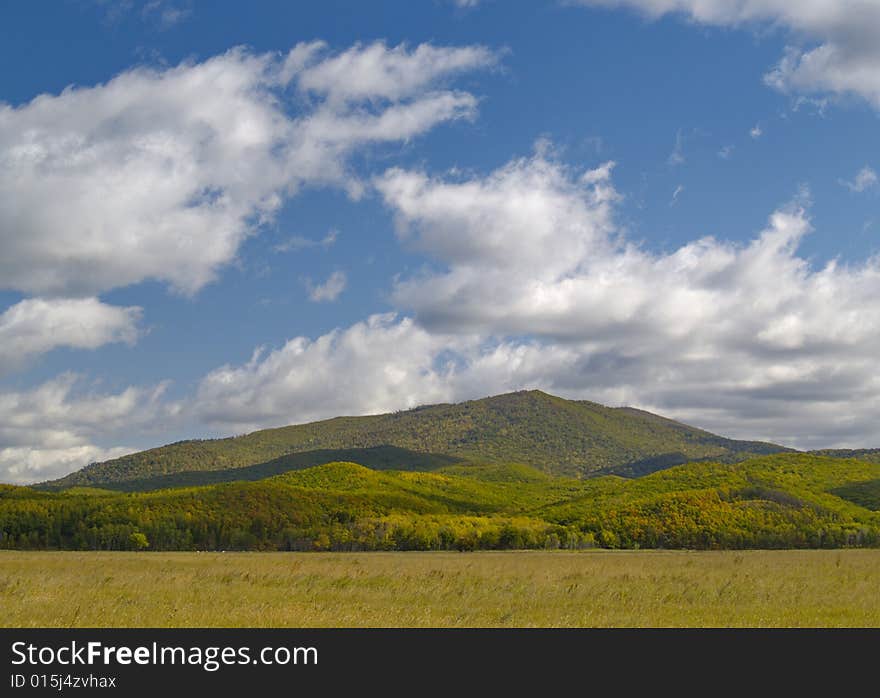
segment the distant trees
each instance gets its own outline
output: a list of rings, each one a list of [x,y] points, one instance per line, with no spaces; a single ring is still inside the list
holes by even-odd
[[[524,466],[455,466],[446,473],[377,472],[349,463],[334,463],[265,480],[133,494],[76,490],[52,494],[22,487],[0,486],[0,549],[153,550],[462,550],[620,548],[819,548],[880,545],[880,512],[871,509],[880,464],[796,455],[762,457],[742,464],[691,463],[633,480],[610,477],[587,480],[552,479]]]
[[[149,548],[149,542],[146,535],[139,531],[133,531],[129,537],[129,543],[132,550],[143,550]]]

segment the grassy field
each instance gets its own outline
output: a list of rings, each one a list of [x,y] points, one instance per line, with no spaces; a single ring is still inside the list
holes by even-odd
[[[158,553],[0,552],[0,625],[7,627],[431,627],[785,626],[880,626],[880,550],[712,552],[642,551],[435,553]]]

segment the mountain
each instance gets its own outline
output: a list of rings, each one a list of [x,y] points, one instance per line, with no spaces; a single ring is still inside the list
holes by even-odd
[[[699,462],[676,466],[635,479],[607,476],[581,479],[551,476],[525,465],[457,463],[428,472],[378,471],[353,463],[336,462],[253,481],[130,493],[83,488],[54,492],[0,485],[0,548],[26,549],[279,550],[398,550],[550,548],[695,548],[699,549],[806,548],[880,545],[880,463],[785,452],[736,463]]]
[[[551,475],[579,477],[606,474],[636,476],[689,461],[710,459],[736,462],[752,455],[788,451],[774,444],[731,440],[645,411],[629,408],[612,408],[588,401],[571,401],[534,390],[517,392],[455,404],[432,405],[394,413],[357,417],[341,417],[312,423],[258,431],[246,435],[222,439],[184,441],[95,464],[42,486],[46,489],[91,486],[149,490],[167,486],[194,485],[241,479],[256,479],[335,460],[353,461],[379,469],[430,470],[461,461],[476,463],[524,463]]]

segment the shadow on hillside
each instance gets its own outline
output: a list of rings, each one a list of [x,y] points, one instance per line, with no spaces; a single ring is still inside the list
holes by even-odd
[[[242,467],[211,471],[186,471],[147,478],[105,483],[99,485],[103,489],[127,492],[198,486],[237,481],[255,481],[297,470],[301,470],[330,462],[354,462],[375,470],[430,471],[461,463],[464,459],[442,454],[421,453],[398,447],[385,445],[366,448],[323,449],[285,455],[263,463]]]

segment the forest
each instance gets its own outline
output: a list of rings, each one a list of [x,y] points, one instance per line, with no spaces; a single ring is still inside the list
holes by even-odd
[[[242,550],[253,551],[490,550],[513,549],[647,548],[706,549],[875,547],[880,544],[880,462],[800,453],[778,453],[734,463],[699,461],[671,467],[635,479],[611,475],[582,478],[549,475],[529,465],[502,463],[432,463],[430,471],[372,469],[352,462],[332,462],[258,479],[138,492],[123,492],[93,487],[77,487],[50,492],[29,487],[0,486],[0,548],[51,550]]]

